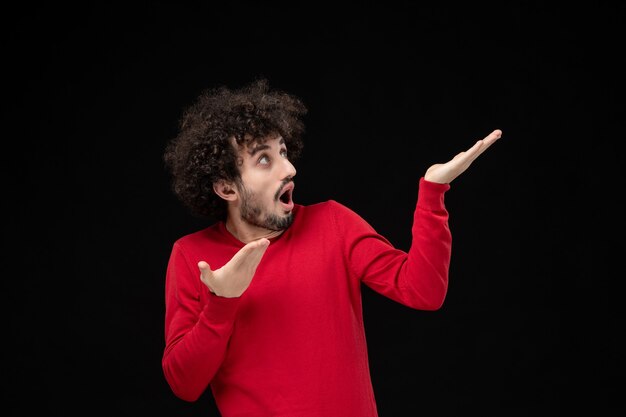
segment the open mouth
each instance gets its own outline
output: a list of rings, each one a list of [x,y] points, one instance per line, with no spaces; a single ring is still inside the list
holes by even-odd
[[[289,211],[293,208],[294,204],[292,198],[293,191],[294,187],[294,183],[290,182],[284,187],[279,196],[279,200],[285,210]]]

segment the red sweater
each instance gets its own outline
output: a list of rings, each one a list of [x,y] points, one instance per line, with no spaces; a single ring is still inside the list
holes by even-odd
[[[451,236],[443,197],[450,185],[430,183],[421,178],[412,230],[412,244],[408,253],[395,248],[353,211],[334,201],[294,207],[294,222],[285,232],[271,241],[247,290],[240,298],[225,298],[213,295],[201,281],[197,263],[206,260],[214,270],[224,265],[244,244],[229,233],[222,222],[182,238],[174,243],[166,274],[165,348],[162,363],[165,376],[175,395],[187,401],[194,401],[210,386],[217,405],[223,417],[247,416],[332,417],[376,417],[377,411],[370,377],[362,311],[361,283],[404,305],[420,310],[436,310],[442,305],[447,291],[451,246]]]

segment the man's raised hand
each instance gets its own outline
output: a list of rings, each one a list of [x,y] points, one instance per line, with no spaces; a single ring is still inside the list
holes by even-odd
[[[238,251],[229,262],[219,269],[212,271],[209,264],[205,261],[201,261],[197,264],[201,274],[201,280],[208,287],[210,291],[219,296],[230,298],[241,296],[248,287],[253,277],[257,267],[270,243],[267,238],[262,238],[247,244]]]
[[[451,182],[468,168],[475,159],[497,140],[501,137],[503,131],[496,129],[485,138],[477,141],[472,147],[465,151],[458,154],[451,160],[446,163],[432,165],[426,172],[424,176],[425,180],[432,182],[444,184]]]

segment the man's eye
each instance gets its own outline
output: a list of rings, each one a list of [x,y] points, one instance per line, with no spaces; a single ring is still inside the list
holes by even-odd
[[[262,156],[261,159],[260,157],[258,162],[261,164],[265,164],[263,165],[269,164],[269,158],[266,156]]]
[[[287,150],[282,150],[281,152],[281,156],[282,156],[286,158],[288,157],[288,153]]]

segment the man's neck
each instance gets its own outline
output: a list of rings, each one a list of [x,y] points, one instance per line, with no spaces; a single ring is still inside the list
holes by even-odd
[[[229,215],[225,223],[226,229],[237,239],[242,242],[247,244],[248,243],[263,238],[271,239],[280,235],[285,231],[283,230],[275,231],[252,225],[242,220],[235,220]]]

